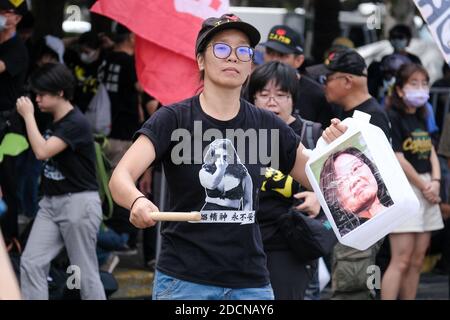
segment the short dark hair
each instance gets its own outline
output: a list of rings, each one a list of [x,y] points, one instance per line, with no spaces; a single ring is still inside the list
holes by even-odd
[[[284,63],[277,61],[273,61],[266,63],[259,66],[254,69],[250,77],[246,92],[246,96],[249,102],[254,103],[254,97],[256,93],[262,91],[269,81],[274,80],[275,85],[279,86],[282,91],[285,91],[290,93],[292,97],[292,101],[296,101],[298,90],[298,79],[296,70],[292,67]]]
[[[89,47],[87,48],[95,49],[99,49],[101,45],[101,42],[99,36],[94,32],[90,31],[84,33],[80,36],[78,41],[79,45]]]
[[[30,85],[32,90],[38,93],[49,93],[54,95],[58,95],[62,90],[63,94],[63,98],[66,100],[72,100],[73,98],[75,87],[75,79],[73,75],[69,69],[62,64],[58,63],[48,63],[37,69],[31,76],[30,79]]]
[[[128,28],[121,24],[117,24],[116,28],[115,29],[115,33],[113,36],[113,40],[116,44],[120,44],[126,41],[130,38],[131,33],[132,33]]]
[[[391,39],[396,36],[399,35],[403,35],[409,40],[407,41],[411,40],[412,36],[411,29],[406,25],[402,24],[398,24],[394,26],[394,27],[390,29],[389,34],[389,39]]]

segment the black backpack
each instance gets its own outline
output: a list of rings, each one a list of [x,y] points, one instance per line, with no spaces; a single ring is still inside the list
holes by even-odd
[[[295,253],[299,260],[304,262],[316,259],[329,254],[333,250],[334,246],[337,242],[337,239],[331,226],[323,212],[320,213],[318,217],[314,218],[309,217],[303,213],[291,208],[289,212],[282,215],[278,218],[278,224],[281,232],[291,250]]]
[[[299,118],[303,125],[302,124],[302,129],[300,137],[302,144],[307,148],[313,150],[315,147],[318,139],[321,137],[322,133],[322,128],[320,123],[318,123],[303,119],[299,117]]]

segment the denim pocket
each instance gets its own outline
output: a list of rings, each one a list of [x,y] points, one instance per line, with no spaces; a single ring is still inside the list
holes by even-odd
[[[177,279],[164,274],[156,270],[155,277],[154,291],[153,295],[156,300],[170,300],[172,296],[174,290],[176,286],[176,285],[181,281]]]

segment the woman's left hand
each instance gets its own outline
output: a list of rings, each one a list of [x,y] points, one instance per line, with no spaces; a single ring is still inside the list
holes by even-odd
[[[295,199],[304,199],[303,203],[294,208],[300,211],[305,212],[312,218],[314,218],[319,214],[321,206],[314,192],[306,191],[305,192],[301,192],[294,195]]]
[[[324,130],[322,134],[322,138],[328,143],[330,143],[335,140],[343,134],[344,134],[347,129],[347,126],[341,123],[342,122],[338,119],[335,118],[331,120],[331,125]]]

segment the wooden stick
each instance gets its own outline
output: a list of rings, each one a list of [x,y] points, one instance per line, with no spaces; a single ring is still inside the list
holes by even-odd
[[[196,212],[192,211],[194,212],[150,212],[150,216],[153,220],[158,221],[200,221],[201,217],[200,212]]]

